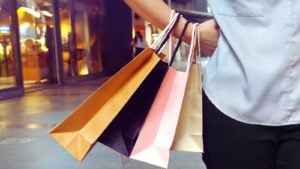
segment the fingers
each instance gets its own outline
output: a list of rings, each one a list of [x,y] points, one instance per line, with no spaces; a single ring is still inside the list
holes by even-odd
[[[200,24],[198,30],[198,31],[200,31],[201,40],[200,38],[201,46],[201,54],[204,56],[211,56],[215,50],[217,46],[218,40],[220,35],[219,30],[220,29],[217,23],[214,19],[210,19]]]

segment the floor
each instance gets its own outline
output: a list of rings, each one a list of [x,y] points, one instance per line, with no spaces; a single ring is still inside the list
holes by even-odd
[[[158,167],[126,158],[99,143],[93,148],[83,162],[78,162],[62,148],[51,138],[47,134],[48,131],[63,119],[93,92],[98,87],[106,80],[100,79],[79,84],[59,87],[54,87],[43,90],[28,93],[21,97],[0,101],[0,169],[160,169]],[[178,152],[172,151],[168,169],[205,169],[200,153],[196,153]]]

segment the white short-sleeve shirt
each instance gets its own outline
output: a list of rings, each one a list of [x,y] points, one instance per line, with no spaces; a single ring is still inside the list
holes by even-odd
[[[218,42],[218,46],[204,70],[203,87],[206,94],[215,106],[228,116],[245,123],[275,126],[295,124],[300,124],[300,0],[208,0],[211,10],[221,29],[221,35]]]

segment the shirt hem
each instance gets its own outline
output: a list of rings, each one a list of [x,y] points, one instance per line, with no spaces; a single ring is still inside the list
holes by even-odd
[[[300,123],[300,121],[288,121],[280,123],[278,122],[263,122],[259,121],[245,120],[242,116],[234,115],[237,113],[230,113],[231,111],[226,108],[227,107],[223,105],[217,101],[216,101],[207,88],[203,84],[203,89],[206,95],[213,105],[218,109],[225,115],[230,118],[239,122],[252,125],[270,126],[282,126],[295,125],[299,125]]]

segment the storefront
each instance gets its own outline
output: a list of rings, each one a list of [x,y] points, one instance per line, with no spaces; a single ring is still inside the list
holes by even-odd
[[[20,35],[21,53],[23,69],[23,77],[25,88],[27,84],[59,83],[63,80],[99,73],[103,70],[101,56],[101,30],[103,30],[102,22],[104,15],[103,2],[100,0],[89,1],[71,0],[62,0],[54,2],[51,0],[22,0],[18,5],[18,16]],[[57,59],[57,48],[61,49],[61,56]],[[55,24],[55,20],[60,20]]]
[[[131,43],[133,32],[139,29],[151,44],[159,32],[158,29],[134,16],[123,0],[0,0],[0,100],[6,98],[23,95],[28,90],[41,88],[53,85],[58,85],[74,83],[100,77],[104,75],[112,75],[132,59],[132,48]],[[188,10],[187,16],[199,21],[198,19],[207,19],[207,17],[199,17],[199,13],[191,13],[190,11],[199,11],[206,12],[207,8],[206,1],[188,0],[164,0],[170,5],[183,13]]]
[[[101,76],[104,70],[103,59],[103,41],[105,14],[105,7],[104,0],[90,0],[86,1],[78,0],[0,0],[0,99],[14,96],[21,95],[28,89],[44,87],[48,85],[59,85],[70,82],[80,81],[80,79],[87,79],[92,77]]]

